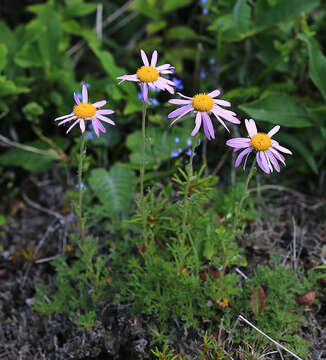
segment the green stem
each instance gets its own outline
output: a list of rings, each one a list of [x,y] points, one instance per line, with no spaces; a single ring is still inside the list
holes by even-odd
[[[256,170],[255,166],[256,164],[256,160],[255,158],[250,169],[248,176],[246,180],[244,191],[241,198],[237,208],[236,211],[234,218],[232,229],[232,235],[234,236],[238,224],[240,212],[244,201],[247,198],[248,194],[248,189],[249,183]]]
[[[194,138],[192,144],[190,160],[188,165],[187,178],[187,182],[184,195],[183,204],[183,211],[182,232],[181,237],[182,257],[181,266],[183,267],[184,263],[185,253],[184,248],[185,250],[185,245],[187,222],[188,211],[189,201],[188,195],[191,182],[191,179],[193,175],[193,163],[194,151],[196,147],[196,138]]]
[[[83,163],[85,147],[85,131],[82,135],[80,145],[80,150],[78,168],[78,181],[79,197],[77,211],[77,215],[79,220],[80,228],[80,232],[82,244],[85,244],[85,233],[82,209],[83,192],[82,183],[82,177]]]
[[[146,217],[145,209],[144,196],[144,184],[145,162],[145,143],[146,139],[145,134],[145,125],[146,119],[147,105],[144,101],[143,103],[142,118],[142,135],[141,154],[140,175],[140,184],[141,200],[140,207],[141,205],[142,218],[143,228],[144,244],[147,249],[147,245]]]
[[[249,183],[256,170],[256,159],[254,159],[247,178],[242,196],[236,210],[234,217],[232,228],[232,241],[234,240],[235,236],[236,229],[238,225],[240,213],[244,200],[247,198],[248,194],[248,189]],[[219,275],[219,289],[221,290],[223,280],[227,265],[227,256],[228,254],[230,241],[229,240],[226,247],[223,246],[223,256],[224,258],[222,268]]]

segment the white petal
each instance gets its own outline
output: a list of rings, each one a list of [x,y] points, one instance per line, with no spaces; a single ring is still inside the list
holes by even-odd
[[[107,101],[105,100],[101,100],[103,101],[99,101],[92,104],[95,108],[99,108],[105,105]]]
[[[87,103],[88,101],[88,93],[87,88],[85,84],[83,84],[82,87],[82,101],[83,103]]]
[[[267,135],[270,137],[271,137],[279,131],[280,127],[281,126],[277,125],[275,126],[269,131]]]
[[[82,132],[83,134],[85,130],[85,123],[84,119],[80,119],[79,126],[80,124],[80,128]]]
[[[152,55],[151,62],[151,66],[154,67],[155,67],[157,62],[158,52],[155,50]]]
[[[255,135],[257,134],[257,130],[254,120],[250,119],[245,119],[245,125],[247,129],[248,133],[251,138]]]
[[[217,89],[207,94],[209,96],[213,98],[214,98],[220,95],[220,90],[217,90]]]
[[[143,52],[145,51],[141,49],[141,55],[143,62],[145,66],[149,66],[149,62],[145,52]]]

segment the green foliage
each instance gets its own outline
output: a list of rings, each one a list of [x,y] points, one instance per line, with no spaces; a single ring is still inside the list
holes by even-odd
[[[92,190],[101,203],[102,204],[101,208],[107,215],[111,216],[118,215],[122,217],[126,217],[132,208],[132,201],[134,193],[136,181],[136,177],[133,171],[124,167],[119,164],[115,164],[108,172],[103,169],[96,169],[92,170],[88,180]]]
[[[170,198],[172,194],[170,187],[151,189],[145,200],[148,220],[149,236],[151,240],[147,249],[141,242],[137,243],[138,248],[137,255],[127,256],[122,250],[120,257],[115,254],[112,260],[118,268],[122,255],[128,258],[123,262],[128,271],[120,269],[122,279],[115,284],[120,290],[119,298],[129,301],[134,298],[134,307],[146,313],[154,314],[163,322],[172,317],[179,317],[186,322],[188,326],[198,327],[200,319],[218,319],[223,309],[231,301],[239,294],[239,290],[235,285],[239,280],[235,274],[227,272],[232,265],[245,265],[232,233],[232,222],[226,219],[224,223],[219,223],[216,219],[215,206],[219,207],[224,201],[223,197],[219,202],[215,202],[214,189],[217,178],[203,176],[204,166],[200,171],[194,173],[191,177],[191,185],[189,189],[189,209],[188,240],[184,256],[184,249],[180,242],[183,217],[182,212],[183,202],[177,200],[172,202]],[[178,195],[182,198],[187,185],[187,179],[189,175],[180,169],[181,177],[175,176],[173,180],[179,187]],[[127,224],[133,227],[142,228],[141,214],[136,213]],[[243,210],[243,216],[247,218],[251,216]],[[241,196],[242,192],[238,191],[237,195]],[[232,214],[235,209],[233,201]],[[124,283],[122,288],[120,281]]]
[[[208,331],[204,333],[202,346],[201,344],[199,352],[201,359],[210,360],[216,360],[214,359],[222,360],[230,358],[232,354],[228,354],[225,350],[225,342],[221,343],[220,345],[216,335],[208,335]]]
[[[97,3],[80,0],[67,1],[49,0],[40,4],[26,7],[31,17],[27,22],[9,27],[4,21],[0,21],[0,116],[8,115],[9,109],[16,109],[11,120],[16,128],[24,130],[23,143],[35,140],[35,134],[25,126],[25,121],[38,122],[42,132],[50,136],[54,135],[53,118],[71,111],[73,91],[80,91],[79,80],[84,80],[91,84],[91,98],[109,98],[111,108],[115,109],[120,127],[128,124],[128,128],[119,141],[124,150],[131,150],[130,159],[133,164],[139,164],[139,122],[135,121],[141,109],[141,104],[137,97],[137,85],[128,81],[117,87],[116,76],[128,73],[134,73],[141,64],[139,49],[144,48],[149,54],[156,48],[159,52],[159,65],[167,61],[176,67],[177,77],[183,80],[186,94],[191,96],[191,87],[195,91],[204,92],[218,86],[224,89],[227,98],[231,99],[233,110],[255,118],[264,131],[268,126],[264,122],[281,125],[285,134],[287,128],[296,139],[284,138],[287,144],[292,146],[296,154],[292,165],[304,175],[312,170],[316,173],[325,163],[324,151],[326,138],[325,81],[323,76],[325,65],[325,57],[321,49],[322,37],[320,29],[326,12],[325,5],[318,0],[261,0],[251,3],[243,0],[208,2],[203,6],[191,0],[168,1],[150,0],[138,0],[133,2],[130,8],[117,19],[128,18],[128,11],[138,11],[137,18],[128,22],[128,26],[109,29],[107,22],[103,21],[103,37],[102,42],[92,30]],[[155,116],[149,111],[151,120],[157,126],[149,131],[146,159],[148,169],[157,169],[165,164],[174,148],[171,133],[166,130],[166,111],[157,110]],[[137,33],[140,24],[144,24],[147,34],[134,45],[132,54],[124,45],[132,34]],[[104,4],[103,14],[111,14],[120,7],[118,1]],[[106,146],[110,129],[97,146]],[[208,153],[208,161],[212,161],[221,154],[218,149],[218,154]],[[193,72],[193,68],[206,74],[198,79]],[[155,94],[162,103],[167,100],[164,95]],[[302,133],[302,127],[308,128],[309,136]],[[114,160],[122,161],[116,156],[119,152],[114,149]],[[182,143],[180,149],[187,149],[179,134]],[[200,14],[204,6],[208,14]],[[216,84],[214,79],[221,79],[221,83]],[[314,84],[309,84],[309,77]]]
[[[169,342],[165,341],[162,350],[159,350],[156,346],[155,350],[152,350],[153,355],[157,358],[161,360],[163,359],[166,360],[175,360],[179,359],[182,360],[183,358],[183,356],[178,355],[180,354],[175,355],[173,350],[168,349],[168,343]]]
[[[249,104],[242,104],[239,108],[247,113],[253,119],[275,123],[275,119],[277,119],[277,123],[282,126],[297,127],[308,127],[312,125],[312,123],[309,118],[309,115],[305,107],[301,105],[299,101],[290,96],[279,93],[270,93]],[[282,106],[276,106],[280,103],[280,99],[282,102]]]
[[[57,273],[56,284],[56,292],[48,295],[48,291],[43,284],[39,284],[36,288],[37,294],[34,304],[34,308],[41,313],[48,316],[54,314],[67,314],[75,324],[81,328],[90,328],[96,326],[96,306],[98,301],[102,301],[109,298],[107,290],[109,281],[109,270],[106,257],[99,255],[98,250],[98,240],[92,237],[86,237],[84,245],[80,240],[76,241],[78,248],[75,253],[76,258],[70,259],[60,253],[52,263]]]
[[[155,127],[147,128],[146,137],[145,166],[149,169],[156,169],[160,167],[164,161],[170,160],[171,152],[177,147],[181,149],[184,150],[188,148],[187,142],[190,138],[189,134],[184,129],[176,128],[172,130]],[[137,131],[127,136],[126,145],[131,152],[130,158],[131,163],[138,167],[140,162],[141,152],[141,131]],[[178,145],[176,146],[174,139],[177,137],[179,140]]]
[[[141,148],[139,86],[129,81],[117,86],[117,76],[135,73],[142,64],[139,54],[141,47],[150,55],[156,48],[159,52],[158,64],[171,63],[176,69],[174,76],[183,80],[185,96],[220,88],[226,93],[222,97],[232,101],[232,108],[240,118],[253,117],[259,122],[260,131],[268,131],[272,125],[280,124],[283,130],[274,137],[292,148],[294,155],[284,173],[295,182],[306,184],[311,172],[315,175],[325,166],[326,114],[325,56],[322,50],[326,6],[319,0],[230,0],[209,1],[204,5],[192,0],[137,0],[120,13],[122,1],[103,2],[103,32],[101,38],[93,29],[98,3],[81,0],[49,0],[26,8],[29,16],[23,23],[0,21],[0,103],[1,133],[19,134],[20,148],[11,148],[0,155],[0,165],[21,167],[35,174],[50,169],[54,160],[67,161],[60,151],[68,149],[72,165],[76,167],[80,132],[77,126],[69,135],[72,144],[65,138],[54,136],[66,130],[55,127],[54,118],[71,112],[73,104],[72,92],[80,90],[80,80],[90,83],[90,100],[109,99],[108,107],[114,109],[117,126],[99,139],[89,139],[83,170],[90,170],[85,193],[86,219],[93,224],[102,222],[110,245],[107,256],[101,255],[98,241],[88,236],[84,245],[78,240],[74,256],[59,254],[53,264],[57,275],[55,292],[50,294],[43,285],[38,285],[35,309],[46,315],[65,313],[81,328],[94,327],[97,320],[96,307],[98,302],[111,299],[108,258],[114,267],[114,277],[111,287],[116,300],[133,302],[134,308],[159,319],[163,328],[168,318],[177,318],[196,329],[203,320],[209,320],[214,327],[223,317],[227,327],[240,312],[248,312],[259,328],[303,356],[307,345],[296,333],[302,321],[303,310],[295,301],[297,295],[311,289],[312,278],[297,277],[291,270],[278,264],[272,268],[261,266],[256,269],[252,278],[242,286],[233,268],[248,265],[235,239],[243,235],[247,221],[258,217],[252,198],[246,198],[235,222],[235,215],[244,190],[242,181],[228,189],[216,186],[217,178],[204,173],[205,167],[195,166],[200,170],[192,172],[183,169],[194,119],[189,117],[169,129],[167,97],[165,93],[151,93],[162,105],[149,107],[146,134],[145,209],[149,244],[143,244],[142,219],[134,205]],[[216,142],[203,147],[204,161],[211,170],[224,152],[225,134],[217,131]],[[201,357],[226,359],[223,343],[218,347],[216,339],[205,334]],[[266,308],[254,317],[250,303],[253,286],[263,286],[266,290]],[[155,357],[173,360],[177,356],[165,342],[162,350],[153,350]],[[241,331],[236,333],[236,339],[253,344],[258,335],[249,329],[241,339]],[[183,224],[184,197],[188,184],[189,215],[187,223]],[[246,347],[239,356],[244,359],[261,352],[260,342],[255,351]],[[183,226],[186,231],[185,245],[181,246]],[[29,152],[22,149],[26,145],[35,148]],[[197,159],[203,160],[198,148]],[[172,154],[178,149],[178,159]],[[222,170],[223,185],[226,177]]]
[[[304,306],[298,305],[297,300],[298,296],[311,290],[313,283],[306,278],[298,279],[295,273],[289,267],[283,266],[279,263],[278,257],[275,257],[275,264],[272,268],[265,266],[258,266],[251,281],[247,281],[243,289],[242,300],[237,303],[236,307],[241,311],[245,310],[252,312],[252,307],[250,303],[251,293],[254,286],[263,286],[266,297],[266,303],[263,311],[257,313],[253,321],[256,326],[277,341],[283,344],[294,352],[300,356],[304,357],[308,355],[308,351],[309,343],[298,336],[297,331],[303,320]],[[257,335],[254,330],[247,334],[248,338],[254,339]]]
[[[326,99],[326,80],[322,75],[326,70],[326,57],[322,53],[320,49],[317,41],[311,36],[304,34],[300,34],[299,37],[301,40],[305,41],[308,47],[309,57],[309,72],[311,79],[318,88],[325,99]]]

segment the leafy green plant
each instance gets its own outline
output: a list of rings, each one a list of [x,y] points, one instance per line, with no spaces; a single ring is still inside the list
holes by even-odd
[[[258,266],[251,281],[246,281],[241,298],[243,301],[239,301],[236,306],[240,312],[246,310],[253,313],[251,299],[254,286],[263,286],[266,298],[266,302],[263,311],[259,311],[255,313],[254,324],[261,330],[265,332],[275,340],[283,344],[300,356],[306,356],[308,353],[307,349],[310,343],[301,338],[298,332],[299,327],[303,320],[304,306],[298,305],[297,300],[299,294],[303,294],[310,290],[313,285],[311,281],[307,278],[298,279],[295,273],[288,267],[280,265],[278,257],[274,257],[274,267]],[[253,329],[246,335],[248,340],[254,340],[257,335]]]
[[[71,259],[62,254],[57,255],[56,259],[52,263],[57,273],[56,284],[56,290],[53,294],[49,294],[47,289],[43,284],[39,284],[36,288],[37,295],[33,307],[42,314],[49,316],[53,314],[67,314],[76,325],[80,328],[90,328],[96,326],[96,308],[98,301],[104,300],[109,298],[108,285],[111,281],[109,270],[106,257],[99,255],[98,250],[98,240],[89,236],[85,238],[85,244],[80,240],[74,239],[79,247],[75,253],[75,257]]]

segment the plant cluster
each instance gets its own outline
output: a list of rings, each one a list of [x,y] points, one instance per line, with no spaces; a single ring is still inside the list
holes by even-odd
[[[97,5],[80,0],[68,1],[50,0],[45,3],[27,7],[35,16],[13,31],[4,23],[0,23],[0,33],[5,34],[0,49],[0,70],[4,70],[0,107],[5,117],[21,95],[23,111],[12,118],[17,132],[21,134],[23,116],[30,123],[30,129],[20,137],[22,142],[0,139],[13,147],[0,156],[1,165],[16,165],[35,173],[49,169],[54,161],[67,170],[77,169],[75,189],[66,193],[67,202],[72,201],[74,212],[79,223],[79,235],[71,236],[70,251],[57,255],[53,263],[57,275],[55,292],[49,292],[44,285],[38,285],[34,308],[44,315],[67,314],[79,328],[92,328],[97,324],[97,305],[103,301],[131,302],[134,310],[149,314],[164,324],[172,318],[180,319],[189,327],[197,328],[205,321],[212,329],[223,320],[225,329],[230,332],[233,322],[240,312],[246,312],[277,341],[283,342],[303,357],[308,345],[297,333],[304,309],[296,304],[297,296],[311,289],[314,280],[300,273],[300,278],[288,268],[277,263],[273,268],[261,266],[254,270],[253,277],[244,283],[235,270],[248,264],[236,240],[243,234],[247,222],[257,217],[254,200],[249,196],[248,187],[257,170],[267,177],[279,172],[292,151],[280,144],[279,140],[300,156],[289,158],[289,174],[317,172],[325,161],[324,147],[326,135],[325,112],[322,98],[326,98],[326,85],[321,73],[325,68],[326,60],[318,44],[316,33],[326,14],[318,0],[259,0],[253,3],[242,0],[200,1],[194,13],[188,7],[193,0],[166,0],[162,6],[159,0],[135,0],[130,8],[147,18],[146,32],[148,37],[138,43],[143,64],[136,66],[119,44],[126,34],[119,34],[115,41],[93,32],[83,18],[97,10]],[[248,173],[226,191],[217,186],[218,176],[209,173],[208,168],[227,148],[237,153],[234,166],[250,167]],[[199,354],[204,359],[227,359],[224,340],[206,334]],[[183,8],[190,13],[191,25],[199,16],[201,29],[197,34],[189,24],[168,26],[170,15]],[[53,136],[57,131],[44,115],[66,113],[69,107],[70,113],[55,118],[57,126],[68,125],[66,133],[77,138],[69,149],[67,138]],[[179,359],[164,341],[163,350],[153,349],[153,355],[162,359]],[[77,71],[84,51],[89,51],[91,70]],[[88,234],[90,227],[103,227],[107,238],[99,240]],[[193,77],[175,75],[185,73],[190,59],[195,63]],[[311,94],[310,86],[304,86],[308,74],[320,93]],[[257,334],[250,330],[244,332],[246,341],[256,342]],[[107,100],[91,101],[90,91],[101,99],[109,95],[110,109],[105,108]],[[222,85],[213,79],[222,74],[228,78]],[[242,341],[241,330],[236,329],[234,343]],[[249,136],[239,138],[242,122]],[[228,140],[224,143],[220,130],[230,132]],[[219,88],[228,83],[229,87],[222,97]],[[81,77],[81,92],[77,91],[76,77]],[[73,93],[74,105],[68,105],[68,94]],[[79,51],[73,45],[77,36],[81,42]],[[135,69],[129,76],[121,66]],[[280,124],[289,130],[279,135]],[[155,49],[162,50],[164,65]],[[96,74],[99,64],[103,77]],[[201,57],[201,47],[205,47],[205,56]],[[179,97],[168,100],[176,92]],[[179,107],[171,109],[168,103]],[[252,351],[244,348],[242,354]]]

